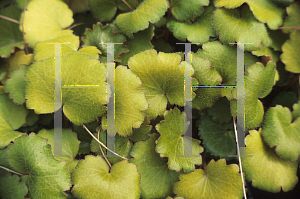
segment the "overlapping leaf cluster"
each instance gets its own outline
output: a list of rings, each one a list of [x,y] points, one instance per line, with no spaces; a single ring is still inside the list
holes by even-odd
[[[245,154],[254,156],[242,158],[243,176],[255,187],[270,192],[291,191],[298,182],[297,172],[300,158],[300,118],[299,84],[300,62],[299,56],[300,36],[300,2],[290,0],[86,0],[6,0],[0,3],[0,145],[0,198],[129,198],[243,198],[243,185],[237,158],[228,157],[237,153],[235,124],[237,113],[237,72],[238,48],[244,51],[245,127],[246,131]],[[191,97],[193,111],[192,122],[188,122],[183,108],[186,104],[185,93],[185,74],[190,74],[192,82]],[[114,103],[114,114],[115,132],[108,134],[107,103]],[[57,129],[54,125],[54,112],[63,112],[61,143],[57,139]],[[109,145],[108,136],[114,136],[114,150],[119,156],[108,152],[99,142]],[[180,42],[192,42],[192,53],[182,52],[184,48],[178,47]],[[114,85],[109,85],[107,70],[114,65]],[[186,73],[187,61],[191,59],[191,71]],[[61,88],[61,96],[56,95],[55,88]],[[83,124],[90,130],[95,139],[83,128]],[[186,131],[192,126],[192,135],[187,136]],[[110,50],[108,43],[114,43],[114,52]],[[114,58],[114,64],[109,63],[108,56]],[[61,72],[61,79],[54,78]]]

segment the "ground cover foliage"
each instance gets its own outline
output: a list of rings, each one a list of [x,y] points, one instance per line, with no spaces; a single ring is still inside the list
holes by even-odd
[[[132,198],[235,199],[245,198],[244,187],[248,198],[254,198],[255,192],[259,189],[273,198],[293,198],[299,193],[300,131],[300,81],[300,2],[295,0],[2,0],[0,6],[0,199],[17,199],[28,198],[37,199],[70,198],[87,199],[102,198],[109,199]],[[237,44],[246,42],[244,50],[245,82],[245,154],[254,157],[241,157],[243,175],[237,158],[227,156],[237,154],[235,130],[237,103],[237,89],[229,86],[237,85]],[[184,88],[185,62],[185,45],[176,43],[192,43],[191,61],[192,71],[192,124],[192,137],[185,136]],[[97,140],[106,145],[107,139],[107,98],[113,95],[115,100],[115,153],[121,156],[105,157],[106,149]],[[55,104],[55,48],[45,42],[69,42],[61,47],[61,95],[62,105]],[[54,157],[54,111],[63,111],[62,148],[62,157]],[[110,85],[107,81],[107,57],[109,53],[105,43],[121,43],[114,45],[115,74],[114,93],[109,91]],[[184,154],[184,143],[193,150],[193,156],[178,156]],[[64,87],[74,85],[98,85],[98,87]],[[221,88],[204,88],[199,86],[224,86]]]

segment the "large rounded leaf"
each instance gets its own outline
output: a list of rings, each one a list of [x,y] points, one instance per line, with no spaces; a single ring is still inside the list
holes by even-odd
[[[298,53],[300,49],[300,39],[299,41],[300,35],[300,30],[294,30],[290,35],[290,39],[285,42],[282,46],[283,55],[282,53],[281,55],[281,59],[282,61],[285,65],[285,69],[290,72],[295,73],[300,73],[300,60],[299,53]]]

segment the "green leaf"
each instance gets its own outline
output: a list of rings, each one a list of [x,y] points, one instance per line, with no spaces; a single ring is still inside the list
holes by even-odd
[[[252,51],[252,54],[258,56],[265,56],[270,57],[271,60],[275,63],[281,59],[279,59],[280,53],[281,52],[277,52],[270,48],[268,48],[261,46],[258,50],[254,51]]]
[[[131,150],[133,145],[131,141],[127,138],[129,137],[121,137],[120,135],[116,135],[114,139],[115,140],[114,145],[115,143],[115,147],[114,152],[125,157],[126,158],[131,158],[130,153]],[[100,146],[101,146],[102,150],[106,156],[106,149],[98,143],[95,139],[92,139],[91,144],[91,151],[96,152],[97,154],[102,156],[102,151],[101,153]],[[107,145],[107,141],[106,143],[107,138],[107,134],[105,131],[101,130],[100,132],[99,139],[104,145]],[[123,158],[114,156],[113,154],[114,157],[106,157],[108,160],[112,165],[123,160]],[[94,134],[96,138],[99,135],[95,134]]]
[[[150,42],[150,41],[154,35],[154,32],[155,28],[151,23],[147,29],[134,34],[133,35],[134,38],[130,39],[127,40],[129,41],[124,42],[124,44],[127,48],[130,51],[128,52],[120,55],[120,56],[122,60],[121,64],[124,65],[128,65],[128,60],[134,55],[146,50],[153,49],[153,45]]]
[[[19,29],[19,25],[15,23],[2,18],[0,18],[0,27],[2,27],[0,30],[0,39],[1,37],[0,44],[0,57],[5,57],[5,58],[9,57],[11,53],[15,52],[15,47],[22,49],[24,48],[24,45],[22,33]],[[0,15],[1,15],[14,19],[18,21],[20,17],[21,13],[21,12],[16,6],[12,5],[9,6],[0,10]]]
[[[188,20],[194,17],[198,16],[203,13],[203,6],[208,6],[209,4],[209,0],[170,0],[170,6],[172,9],[172,13],[175,17],[176,19],[181,20]]]
[[[300,2],[296,2],[298,1],[294,2],[288,7],[286,9],[288,15],[284,22],[283,27],[300,27]],[[292,33],[293,31],[293,29],[283,29],[282,31],[285,33]]]
[[[222,124],[228,123],[232,121],[232,118],[230,112],[230,104],[228,100],[224,97],[222,98],[220,98],[212,107],[207,109],[207,112],[210,117],[211,117],[212,121]],[[219,113],[221,112],[222,114]]]
[[[149,22],[154,23],[158,22],[163,15],[164,15],[168,8],[168,1],[164,0],[143,0],[134,11],[127,13],[119,14],[116,18],[115,22],[121,31],[129,37],[132,38],[132,33],[139,32],[137,31],[143,30],[149,27]]]
[[[78,141],[76,133],[73,132],[69,129],[62,129],[62,156],[66,155],[70,157],[55,157],[57,160],[64,161],[68,164],[68,166],[70,173],[74,170],[78,162],[79,161],[74,159],[78,152],[79,148],[80,141]],[[54,154],[54,129],[50,130],[43,129],[39,131],[37,135],[48,140],[48,144],[52,145],[51,146],[52,153]]]
[[[27,194],[28,189],[27,188],[25,184],[26,183],[19,182],[19,178],[20,179],[18,176],[14,175],[12,176],[8,175],[3,178],[0,178],[0,185],[1,183],[0,190],[0,196],[1,198],[10,199],[23,199]]]
[[[74,14],[77,13],[86,11],[90,10],[88,3],[88,0],[63,0],[67,3],[65,4],[68,4],[70,8],[73,12]]]
[[[20,30],[22,30],[21,24],[23,21],[26,42],[29,44],[29,47],[35,47],[37,42],[42,41],[53,39],[59,37],[68,35],[72,35],[73,30],[62,30],[69,26],[73,23],[73,15],[72,11],[68,7],[68,5],[63,2],[59,0],[33,0],[28,3],[26,12],[25,13],[24,22],[23,19],[24,12],[21,17],[22,20],[20,24]]]
[[[245,51],[250,51],[257,50],[262,44],[266,47],[270,46],[272,42],[268,35],[267,30],[264,24],[259,22],[255,19],[248,6],[242,8],[241,15],[242,15],[240,18],[238,10],[230,10],[222,8],[215,11],[213,18],[214,28],[217,35],[219,35],[220,39],[223,43],[227,45],[230,43],[251,43],[253,44],[248,44],[244,46]]]
[[[53,157],[46,157],[52,155],[51,146],[47,144],[47,140],[38,136],[34,133],[31,133],[29,136],[25,135],[15,140],[15,144],[8,146],[8,153],[9,155],[8,160],[16,172],[24,174],[21,178],[21,182],[24,182],[28,188],[28,197],[33,198],[45,198],[46,195],[49,198],[66,198],[66,196],[62,191],[67,190],[71,187],[70,179],[70,175],[68,171],[67,166],[65,162],[61,162]]]
[[[275,64],[270,60],[265,68],[261,63],[257,63],[249,67],[246,72],[245,79],[245,127],[249,128],[249,129],[257,127],[261,123],[263,118],[264,112],[263,106],[261,102],[258,98],[263,98],[267,96],[271,91],[274,83],[275,71]]]
[[[293,120],[294,120],[299,117],[300,117],[300,101],[299,101],[293,105],[293,109],[292,116]]]
[[[184,118],[184,113],[180,113],[180,110],[177,108],[173,109],[175,110],[165,111],[164,115],[165,119],[155,126],[157,131],[160,133],[160,138],[155,142],[157,143],[156,150],[160,155],[162,157],[168,157],[168,163],[169,169],[177,171],[181,170],[182,167],[185,172],[190,172],[194,170],[196,165],[202,165],[202,157],[199,154],[203,152],[203,148],[199,145],[201,141],[193,139],[189,137],[184,138],[184,123],[183,124]],[[192,151],[192,155],[199,155],[198,157],[188,157],[187,155],[183,157],[175,157],[177,156],[184,155],[184,147],[186,147]],[[186,139],[189,146],[184,146],[184,139]]]
[[[284,10],[278,8],[271,3],[270,0],[233,0],[235,1],[227,0],[214,0],[215,6],[217,7],[221,7],[230,8],[228,9],[236,8],[240,6],[245,3],[247,3],[248,4],[256,19],[260,21],[260,22],[267,23],[270,29],[274,30],[278,29],[278,28],[282,23],[283,22]]]
[[[147,50],[131,57],[128,63],[129,68],[139,77],[142,82],[141,88],[145,90],[146,94],[146,98],[150,107],[144,112],[150,116],[150,119],[154,119],[158,115],[162,115],[166,108],[168,100],[172,104],[176,104],[184,107],[184,62],[181,62],[181,58],[179,55],[170,53],[170,54],[165,53],[161,52],[159,54],[154,50]],[[192,97],[195,97],[194,92]]]
[[[93,138],[92,137],[86,130],[83,126],[78,126],[73,124],[73,129],[77,134],[78,139],[80,142],[79,149],[78,153],[81,154],[89,153],[91,149],[90,150],[90,145]],[[96,131],[97,125],[98,127],[97,121],[92,122],[84,125],[90,130],[90,132],[94,133],[98,132]]]
[[[253,186],[263,190],[271,192],[276,193],[281,191],[281,189],[285,192],[292,190],[298,181],[297,175],[297,171],[298,163],[282,159],[264,142],[261,133],[261,129],[260,128],[258,132],[255,130],[250,130],[249,133],[250,133],[245,139],[246,148],[245,149],[245,154],[255,156],[253,157],[242,157],[242,162],[243,170],[248,181],[252,181]]]
[[[13,141],[24,134],[16,131],[15,130],[20,128],[26,121],[27,109],[23,106],[25,105],[19,105],[15,104],[12,100],[10,100],[7,94],[0,94],[0,144],[0,148],[3,148],[7,146],[12,141]]]
[[[299,99],[296,93],[291,91],[283,91],[281,92],[273,98],[271,105],[271,106],[275,107],[276,105],[280,105],[286,107],[288,107],[291,111],[294,104],[297,103],[298,99]]]
[[[149,125],[150,121],[148,116],[147,115],[144,119],[144,122],[142,124],[140,128],[134,129],[133,130],[132,136],[131,134],[128,138],[133,142],[143,141],[149,138],[149,135],[148,135],[152,128],[152,127],[153,126]]]
[[[76,53],[70,53],[62,57],[61,66],[62,86],[83,85],[96,85],[100,87],[80,87],[74,88],[66,87],[62,87],[62,97],[63,111],[67,118],[77,125],[90,122],[95,120],[97,116],[101,116],[105,112],[106,108],[102,105],[106,103],[107,98],[106,94],[110,96],[110,88],[107,92],[105,81],[106,77],[106,70],[105,66],[95,59],[91,59],[91,55]],[[34,109],[37,114],[46,113],[54,113],[54,99],[55,95],[54,90],[55,89],[54,84],[55,83],[54,76],[54,58],[49,58],[33,64],[28,69],[25,77],[27,81],[26,88],[27,107],[30,109]]]
[[[104,198],[117,199],[122,198],[127,199],[138,199],[141,193],[140,182],[140,174],[138,173],[136,165],[124,160],[113,165],[109,172],[108,166],[104,159],[100,157],[95,157],[91,155],[85,156],[85,160],[81,160],[78,164],[75,171],[72,174],[72,182],[74,185],[72,192],[73,195],[78,198],[92,199],[97,198]]]
[[[298,55],[300,42],[299,37],[300,39],[300,30],[294,30],[290,35],[290,40],[288,40],[282,45],[282,49],[283,53],[280,58],[285,65],[285,70],[286,70],[293,73],[300,73],[300,58]]]
[[[209,38],[215,36],[214,32],[212,28],[212,19],[213,13],[215,9],[213,6],[209,6],[204,9],[204,13],[198,18],[196,22],[193,23],[189,22],[179,22],[172,18],[169,21],[167,25],[168,29],[173,32],[174,36],[178,39],[182,41],[186,41],[186,39],[192,43],[205,43],[209,41]],[[185,1],[181,1],[185,3],[182,4],[188,5]],[[196,2],[200,2],[202,1],[198,1]],[[173,7],[172,12],[174,9]]]
[[[271,148],[275,146],[276,153],[281,157],[288,160],[292,161],[296,161],[300,155],[300,118],[298,118],[292,122],[292,114],[287,107],[283,107],[280,105],[275,106],[277,107],[272,107],[267,111],[266,116],[264,122],[264,130],[262,134],[265,141]]]
[[[157,140],[158,136],[157,134],[151,134],[149,139],[136,143],[133,148],[131,154],[135,158],[130,160],[131,163],[135,163],[137,165],[138,171],[141,175],[141,187],[142,191],[141,193],[141,197],[146,199],[147,198],[151,199],[154,198],[164,198],[168,196],[174,196],[173,191],[173,184],[179,180],[179,174],[183,173],[183,171],[178,172],[169,170],[167,162],[167,158],[161,158],[155,150],[155,140]]]
[[[280,30],[274,30],[276,31],[269,30],[268,32],[269,36],[272,40],[272,45],[270,47],[274,49],[276,51],[282,51],[281,48],[281,47],[284,43],[289,37],[289,35],[287,34],[285,34],[281,31],[283,30],[278,29]]]
[[[107,53],[108,55],[107,48],[107,44],[103,44],[105,43],[122,43],[126,40],[125,36],[120,33],[115,33],[113,27],[113,25],[109,24],[108,24],[103,27],[103,25],[99,22],[95,25],[93,25],[93,30],[87,29],[86,30],[85,34],[82,38],[83,43],[84,43],[83,47],[92,46],[96,46],[102,53],[101,57],[104,61],[101,60],[102,63],[106,63],[107,59]],[[126,48],[119,44],[115,44],[114,47],[114,60],[118,62],[121,62],[120,55],[122,53],[128,52]]]
[[[8,155],[7,150],[8,148],[7,147],[3,149],[0,149],[0,166],[2,166],[11,170],[13,170],[13,169],[9,163],[7,159]],[[10,176],[10,172],[2,168],[0,168],[0,178],[1,178],[8,175]],[[1,191],[0,193],[1,195]]]
[[[206,171],[201,169],[197,169],[194,171],[187,174],[181,174],[179,177],[181,182],[175,183],[174,187],[174,191],[178,196],[182,196],[183,198],[200,199],[212,198],[217,199],[239,199],[243,197],[243,188],[241,177],[239,173],[239,169],[236,164],[226,165],[225,159],[221,159],[216,162],[212,159],[207,166]]]

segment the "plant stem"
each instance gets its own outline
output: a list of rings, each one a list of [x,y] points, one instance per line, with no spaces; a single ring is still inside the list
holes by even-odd
[[[125,1],[127,0],[121,0],[130,8],[133,12],[133,8]]]
[[[300,27],[293,26],[295,27],[280,27],[277,29],[291,29],[300,30]]]
[[[80,25],[86,24],[88,23],[81,22],[83,23],[78,23],[73,25],[66,29],[68,29],[69,30]]]
[[[15,23],[19,24],[20,22],[16,20],[9,17],[8,17],[1,15],[0,14],[0,18],[2,18]]]
[[[100,141],[90,132],[84,124],[82,124],[83,126],[94,139],[105,148],[111,152],[112,153],[119,157],[124,158],[122,159],[128,160],[128,159],[116,153],[110,149],[108,148]]]
[[[1,168],[10,172],[14,173],[18,175],[23,175],[23,174],[16,172],[5,167],[1,166],[0,167]]]
[[[25,5],[23,13],[22,22],[21,21],[22,29],[23,39],[25,48],[26,54],[30,54],[28,52],[27,44],[25,38],[24,27],[24,23],[23,25],[24,21],[25,13],[27,5],[27,0],[25,1]]]
[[[111,168],[111,164],[110,163],[107,159],[104,153],[100,144],[99,143],[99,147],[103,156],[110,168]],[[100,129],[99,127],[98,134],[98,140],[100,140]]]

